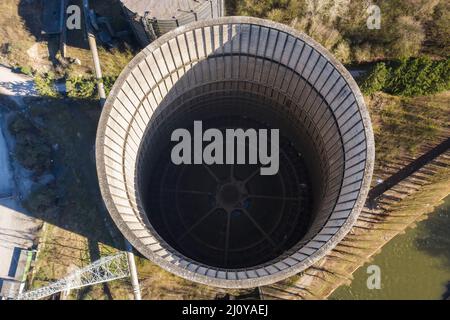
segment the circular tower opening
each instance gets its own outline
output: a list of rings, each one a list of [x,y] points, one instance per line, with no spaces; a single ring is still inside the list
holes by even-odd
[[[312,164],[318,161],[319,154],[314,145],[302,142],[305,129],[289,120],[288,115],[283,114],[283,106],[278,102],[250,93],[239,91],[214,89],[209,85],[208,93],[200,98],[176,100],[172,102],[175,110],[161,117],[156,125],[147,131],[144,138],[149,144],[143,144],[137,161],[139,166],[138,193],[143,202],[146,217],[158,233],[170,246],[189,258],[211,266],[226,268],[247,268],[271,261],[290,249],[305,236],[312,222],[316,211],[315,204],[320,202],[322,187],[323,172]],[[275,128],[280,130],[280,135],[276,142],[269,139],[268,144],[277,143],[279,147],[277,171],[270,175],[261,175],[262,164],[237,163],[237,154],[239,145],[235,145],[233,163],[226,163],[226,159],[218,159],[219,164],[173,164],[170,152],[178,142],[171,141],[171,133],[180,128],[185,128],[193,139],[195,135],[194,121],[201,121],[203,133],[210,129],[220,130],[225,140],[227,130],[234,129],[249,133],[269,132]],[[247,158],[252,151],[258,152],[257,142],[246,139],[244,148]],[[231,151],[226,144],[220,151],[224,154]],[[210,142],[202,142],[202,151]]]
[[[308,267],[336,245],[349,230],[363,206],[372,174],[374,152],[373,137],[369,118],[360,92],[350,75],[328,52],[306,36],[286,26],[255,18],[229,17],[187,25],[170,32],[147,47],[129,64],[117,81],[108,99],[100,121],[97,140],[97,164],[101,189],[107,207],[120,230],[141,253],[167,270],[191,280],[223,287],[251,287],[274,282],[292,275]],[[225,161],[209,164],[196,156],[199,150],[205,150],[211,141],[197,137],[211,128],[225,137],[229,129],[240,130],[248,134],[240,143],[248,161],[253,148],[261,149],[261,145],[253,142],[251,133],[266,133],[266,157],[273,151],[277,154],[276,169],[268,175],[261,172],[269,163],[241,162],[237,161],[239,144],[234,145],[233,161]],[[183,129],[191,137],[190,163],[179,164],[173,161],[172,152],[179,141],[171,138],[176,129]],[[270,134],[275,130],[279,130],[277,137]],[[230,152],[224,143],[224,153]]]

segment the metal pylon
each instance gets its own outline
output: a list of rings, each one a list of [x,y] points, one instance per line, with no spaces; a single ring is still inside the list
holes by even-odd
[[[83,268],[71,273],[66,277],[47,286],[19,294],[16,300],[37,300],[54,294],[59,292],[66,291],[105,282],[123,278],[130,276],[130,272],[126,254],[124,251],[120,253],[112,256],[106,256]]]

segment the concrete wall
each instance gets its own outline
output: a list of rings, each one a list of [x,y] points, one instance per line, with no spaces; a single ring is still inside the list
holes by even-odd
[[[174,11],[170,14],[164,13],[159,14],[158,10],[155,10],[150,11],[147,16],[141,12],[135,12],[124,6],[122,6],[125,14],[129,21],[135,35],[142,47],[146,46],[158,37],[180,26],[196,21],[201,21],[213,18],[221,17],[225,15],[224,8],[224,0],[201,0],[195,4],[198,4],[192,9],[192,13],[185,10],[177,10],[175,4],[166,4]]]
[[[324,49],[307,36],[286,26],[260,19],[243,17],[229,17],[187,25],[167,33],[143,50],[127,67],[117,81],[108,99],[100,121],[97,139],[97,164],[101,189],[106,204],[115,222],[130,242],[144,255],[171,272],[191,280],[222,287],[252,287],[275,282],[302,271],[322,257],[340,241],[355,221],[364,203],[370,183],[373,168],[374,152],[373,135],[369,117],[358,87],[345,68]],[[149,147],[149,142],[143,139],[147,131],[177,105],[174,101],[186,101],[188,97],[200,96],[205,92],[226,92],[232,90],[247,91],[282,102],[291,101],[288,108],[293,120],[308,128],[307,133],[318,152],[322,182],[320,204],[313,225],[302,241],[273,261],[246,269],[227,270],[200,264],[171,249],[153,228],[144,212],[139,190],[139,153]]]

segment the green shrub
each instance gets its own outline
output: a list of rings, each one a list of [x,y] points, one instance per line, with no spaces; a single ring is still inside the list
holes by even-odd
[[[73,77],[66,80],[66,85],[67,95],[72,98],[85,99],[93,99],[97,98],[97,81],[95,77],[91,76],[76,76],[78,77]],[[103,82],[106,94],[108,95],[117,77],[113,76],[103,76]]]
[[[51,147],[47,144],[45,139],[42,136],[39,131],[31,122],[31,121],[19,114],[12,119],[9,125],[9,129],[16,139],[16,143],[14,153],[15,157],[20,164],[27,169],[33,170],[38,176],[50,168],[51,162]]]
[[[18,69],[19,72],[26,75],[31,76],[33,75],[33,71],[31,67],[27,66],[20,66]]]
[[[450,59],[435,61],[425,56],[424,57],[405,59],[399,61],[391,64],[388,69],[384,63],[379,63],[370,71],[361,84],[361,90],[366,94],[371,94],[378,91],[383,91],[394,95],[405,96],[412,96],[427,95],[436,93],[450,89]]]
[[[91,99],[95,97],[96,91],[96,80],[94,77],[90,77],[76,76],[77,77],[72,77],[66,80],[66,89],[68,97],[74,98],[87,99]]]
[[[53,73],[47,73],[43,74],[38,74],[34,79],[37,91],[43,96],[52,97],[58,97],[59,95],[55,87],[55,77]]]
[[[24,133],[17,136],[16,140],[15,155],[16,159],[26,168],[34,171],[38,175],[43,173],[50,168],[51,162],[51,147],[45,143],[45,141],[39,136],[32,133]]]
[[[103,76],[103,81],[106,94],[108,96],[117,78],[116,76],[105,76],[104,78]]]
[[[369,95],[382,90],[385,88],[386,82],[388,79],[389,73],[388,69],[384,63],[377,63],[373,69],[364,79],[361,85],[361,89],[364,94]]]
[[[428,57],[422,57],[418,58],[404,59],[398,65],[393,68],[386,86],[385,91],[394,95],[411,96],[415,96],[432,94],[449,89],[450,87],[450,59],[435,61],[432,60]]]
[[[33,125],[30,120],[20,115],[16,115],[11,121],[8,128],[11,133],[15,136],[25,132],[31,132],[35,129]]]
[[[45,213],[48,211],[56,208],[58,199],[57,193],[54,186],[51,183],[46,185],[41,185],[34,189],[23,203],[24,207],[28,210],[33,213]]]

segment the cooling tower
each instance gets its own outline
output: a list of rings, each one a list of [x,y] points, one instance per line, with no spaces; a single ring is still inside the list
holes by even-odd
[[[130,0],[121,0],[122,8],[139,43],[144,47],[161,35],[180,26],[196,21],[200,21],[208,19],[217,18],[225,15],[224,0]]]
[[[96,156],[100,186],[105,203],[118,228],[140,253],[166,270],[190,280],[219,287],[242,288],[266,285],[286,278],[306,269],[332,249],[350,230],[364,204],[371,180],[374,160],[374,144],[371,123],[360,91],[347,70],[322,47],[304,34],[284,25],[260,19],[245,17],[226,17],[187,25],[173,30],[154,41],[133,59],[119,77],[109,96],[101,116],[97,135]],[[194,134],[194,121],[202,121],[203,130],[214,128],[218,130],[235,129],[279,130],[279,168],[276,174],[262,175],[258,164],[174,164],[170,155],[174,145],[170,135],[180,127]]]

